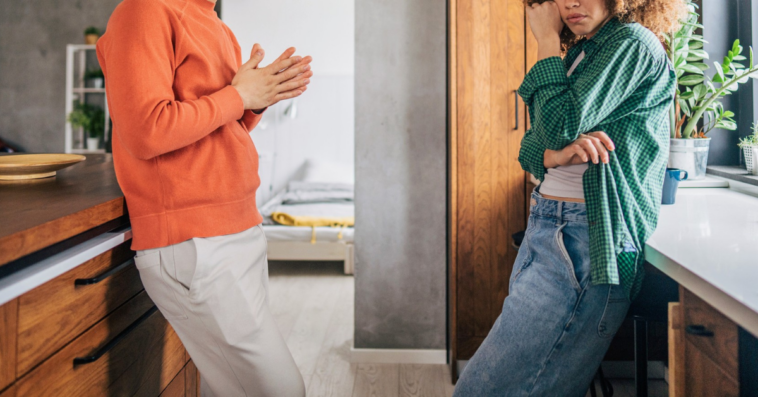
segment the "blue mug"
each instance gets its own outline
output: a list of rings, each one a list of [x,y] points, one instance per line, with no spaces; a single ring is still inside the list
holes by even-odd
[[[667,168],[665,172],[662,199],[662,204],[669,205],[675,203],[676,194],[679,182],[688,178],[688,174],[687,171],[673,168]]]

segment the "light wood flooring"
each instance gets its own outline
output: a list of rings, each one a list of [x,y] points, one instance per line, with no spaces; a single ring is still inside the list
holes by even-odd
[[[353,335],[354,286],[353,277],[342,275],[342,263],[272,262],[270,266],[270,308],[304,378],[308,397],[451,397],[454,388],[450,379],[450,373],[447,365],[364,364],[349,362]],[[635,396],[633,380],[617,380],[612,381],[615,390],[614,397],[631,397]],[[652,381],[650,387],[650,397],[663,397],[668,395],[666,382]],[[204,390],[203,396],[210,395]]]
[[[342,274],[342,264],[273,262],[270,267],[270,307],[283,335],[304,378],[308,397],[422,397],[444,397],[452,395],[453,388],[448,367],[443,365],[363,364],[349,362],[353,335],[354,285],[352,277]]]

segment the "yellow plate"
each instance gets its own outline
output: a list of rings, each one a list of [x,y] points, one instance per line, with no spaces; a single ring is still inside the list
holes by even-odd
[[[0,156],[0,180],[14,180],[35,179],[51,177],[56,175],[56,171],[80,162],[86,160],[86,156],[71,154],[19,154],[17,155],[8,155]]]

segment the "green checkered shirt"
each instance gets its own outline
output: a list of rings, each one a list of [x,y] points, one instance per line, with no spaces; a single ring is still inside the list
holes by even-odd
[[[531,127],[524,136],[519,157],[522,167],[540,180],[545,179],[544,154],[546,149],[559,150],[576,140],[579,134],[603,130],[615,143],[616,150],[611,152],[609,164],[590,164],[582,180],[589,221],[591,274],[591,284],[621,284],[632,299],[638,293],[643,276],[644,246],[656,227],[661,200],[664,171],[667,163],[669,146],[669,112],[675,90],[675,75],[662,45],[653,33],[636,23],[625,24],[613,18],[589,40],[583,40],[570,49],[565,59],[554,57],[541,60],[527,74],[518,92],[529,108]],[[568,68],[583,50],[586,54],[571,76],[566,77]]]

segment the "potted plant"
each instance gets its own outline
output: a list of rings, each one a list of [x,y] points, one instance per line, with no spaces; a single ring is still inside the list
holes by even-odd
[[[740,139],[738,146],[742,149],[744,156],[745,160],[746,168],[749,173],[755,173],[756,167],[758,160],[753,157],[752,153],[754,148],[758,147],[758,122],[754,122],[752,126],[752,135]]]
[[[74,109],[68,116],[68,120],[74,128],[82,128],[87,135],[86,146],[87,150],[96,150],[99,148],[100,140],[104,133],[105,119],[104,111],[100,107],[84,103],[77,102]]]
[[[94,88],[104,88],[104,75],[101,69],[97,69],[87,70],[84,75],[85,81],[90,84]]]
[[[100,32],[99,29],[93,26],[89,26],[91,27],[86,28],[84,32],[85,38],[85,43],[89,45],[95,45],[100,36]]]
[[[703,49],[705,41],[701,35],[695,34],[696,29],[704,27],[698,22],[697,6],[688,0],[689,14],[679,31],[664,37],[667,51],[676,72],[677,80],[676,96],[671,111],[671,148],[669,167],[687,170],[690,179],[701,179],[705,177],[710,141],[706,134],[715,128],[733,130],[737,128],[733,112],[724,109],[720,99],[737,91],[740,83],[745,83],[751,78],[758,78],[758,68],[753,61],[753,52],[750,48],[749,59],[742,55],[743,48],[737,39],[722,62],[714,62],[716,73],[712,79],[704,75],[709,66],[704,61],[710,57]],[[749,61],[748,66],[740,62]]]

